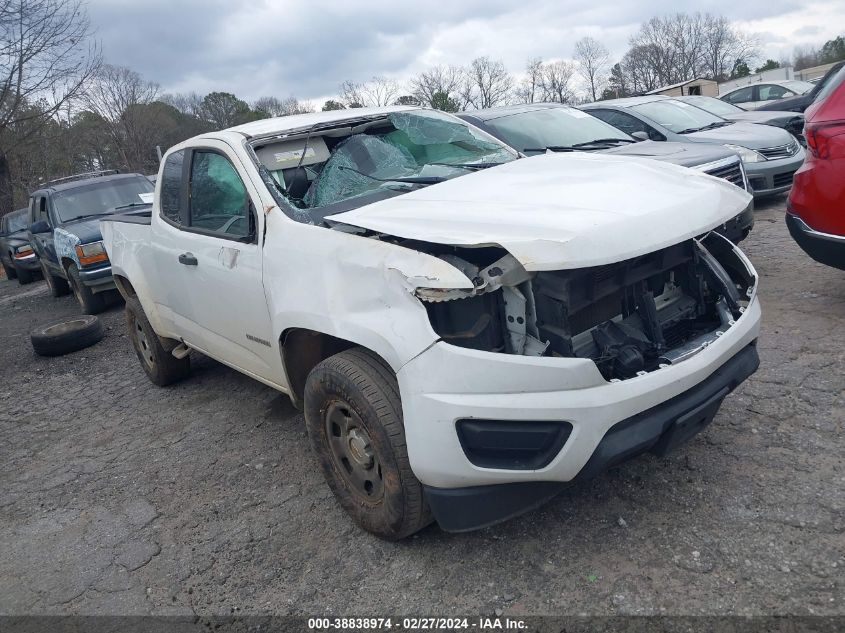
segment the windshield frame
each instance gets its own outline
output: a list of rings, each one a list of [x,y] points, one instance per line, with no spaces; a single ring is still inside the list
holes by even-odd
[[[51,192],[51,205],[57,221],[60,224],[71,221],[80,216],[89,217],[102,216],[112,214],[116,208],[134,202],[141,202],[140,193],[153,194],[156,187],[144,176],[124,177],[102,181],[96,181]],[[72,211],[62,208],[62,200],[84,192],[103,191],[117,187],[126,186],[131,184],[138,184],[143,191],[135,191],[132,195],[137,196],[137,200],[131,200],[125,199],[116,204],[110,204],[97,209],[87,209],[81,213],[79,209]]]
[[[729,122],[725,119],[691,104],[673,99],[661,99],[631,105],[630,108],[656,124],[673,133],[678,134],[693,127],[697,131],[706,126],[718,123]],[[679,117],[667,123],[657,117],[662,115],[654,110],[657,108],[665,108],[666,106],[670,108],[669,112]],[[684,116],[688,117],[687,121],[682,120]]]
[[[418,115],[445,120],[465,128],[475,137],[497,146],[497,153],[505,153],[510,160],[473,162],[480,167],[486,164],[494,165],[519,159],[523,156],[500,139],[452,114],[428,108],[412,107],[356,116],[353,109],[348,119],[337,119],[329,122],[321,121],[309,126],[301,126],[287,130],[281,129],[275,132],[244,138],[242,145],[258,171],[265,187],[284,213],[294,221],[309,224],[322,224],[327,215],[328,207],[343,207],[345,211],[370,204],[380,199],[412,192],[422,186],[406,183],[393,189],[385,187],[366,190],[355,196],[323,206],[297,206],[283,191],[274,177],[258,156],[258,150],[271,145],[276,141],[312,138],[323,135],[331,136],[332,131],[358,127],[364,125],[369,127],[383,123],[391,123],[392,115]],[[451,167],[442,161],[432,161],[426,164],[438,164],[442,169],[454,172],[442,174],[448,180],[472,173],[477,170],[464,168],[458,163]],[[380,191],[386,192],[382,195],[376,195]],[[426,165],[419,165],[421,170]]]
[[[498,117],[482,120],[481,123],[492,130],[499,139],[524,154],[526,149],[560,146],[569,146],[594,142],[600,139],[616,138],[620,141],[636,142],[634,138],[621,130],[587,112],[566,106],[560,107],[537,108],[514,113],[504,114]],[[596,133],[587,134],[584,138],[552,138],[551,123],[536,121],[545,117],[552,118],[555,125],[561,124],[571,126],[577,133],[580,119],[589,119],[589,125],[596,127]],[[512,127],[502,127],[500,122],[533,120],[535,125],[534,129],[518,131]],[[526,144],[520,141],[514,136],[508,137],[512,133],[526,138],[531,137]],[[546,131],[540,139],[540,135],[545,131],[536,129],[544,126]],[[565,131],[560,126],[557,131]]]

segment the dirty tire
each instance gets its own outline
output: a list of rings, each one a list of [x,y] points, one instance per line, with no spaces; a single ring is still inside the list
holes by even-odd
[[[162,346],[161,341],[152,328],[140,305],[137,301],[126,302],[126,318],[131,341],[141,365],[151,382],[159,386],[167,386],[185,378],[190,372],[190,361],[189,357],[178,359]]]
[[[10,267],[3,263],[2,265],[5,275],[8,280],[12,280],[17,278],[17,271],[14,266]]]
[[[16,270],[17,277],[20,285],[25,285],[30,283],[35,280],[35,275],[32,271],[24,269]]]
[[[98,314],[105,310],[108,306],[107,297],[102,293],[95,294],[90,289],[81,282],[78,269],[75,265],[70,265],[67,270],[69,285],[84,314]]]
[[[66,295],[70,293],[70,288],[67,281],[61,277],[57,277],[49,272],[49,271],[42,261],[40,264],[43,276],[47,283],[52,296],[57,298]]]
[[[398,385],[393,371],[377,356],[362,348],[353,348],[332,356],[318,364],[308,376],[304,392],[305,415],[309,436],[327,482],[342,506],[360,527],[382,538],[398,540],[417,532],[433,520],[425,499],[422,486],[411,470],[407,452]],[[362,465],[359,459],[364,444],[368,447],[366,453],[372,463]],[[355,454],[347,452],[353,442],[340,441],[350,437],[360,446]],[[348,422],[339,424],[350,430],[345,434],[332,420],[336,416]],[[375,490],[378,498],[367,498]]]
[[[31,333],[31,343],[35,352],[42,356],[58,356],[86,348],[100,341],[104,335],[103,325],[97,316],[84,315],[73,319],[53,324],[36,330]]]

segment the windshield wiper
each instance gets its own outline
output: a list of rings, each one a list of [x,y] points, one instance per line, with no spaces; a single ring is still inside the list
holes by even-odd
[[[698,129],[698,131],[703,131],[722,127],[726,125],[729,125],[733,122],[727,121],[720,121],[712,123]]]
[[[559,152],[576,151],[576,148],[573,146],[547,146],[540,148],[524,148],[522,151],[523,153],[528,152],[543,152],[548,151]]]
[[[351,171],[372,180],[382,182],[394,182],[414,184],[429,185],[445,182],[448,178],[440,177],[427,176],[409,177],[381,178],[370,175],[351,167],[343,166],[338,166],[339,169]]]
[[[139,206],[148,206],[152,205],[152,202],[133,202],[126,204],[117,206],[112,208],[115,210],[134,207]]]
[[[436,162],[426,163],[429,165],[445,166],[450,167],[461,168],[473,170],[479,170],[502,165],[506,163],[502,162],[480,163],[454,163]]]
[[[627,143],[632,143],[636,142],[630,139],[616,138],[602,138],[598,139],[595,139],[591,141],[573,144],[572,147],[580,147],[599,144],[603,144],[620,142]]]
[[[79,220],[98,216],[104,214],[98,213],[92,213],[90,214],[85,214],[73,217],[69,219],[62,220],[62,223],[67,223]]]
[[[681,134],[687,134],[697,132],[705,128],[687,128],[676,133]]]

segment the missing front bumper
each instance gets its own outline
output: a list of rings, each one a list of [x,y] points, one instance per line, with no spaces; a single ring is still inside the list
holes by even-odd
[[[694,387],[667,401],[618,423],[608,430],[589,460],[571,482],[525,482],[458,488],[439,488],[424,486],[430,507],[441,528],[451,532],[461,532],[484,528],[504,521],[540,506],[574,482],[591,478],[612,467],[647,451],[663,454],[685,442],[705,428],[715,416],[724,397],[755,372],[760,364],[755,341],[737,353],[706,379]]]

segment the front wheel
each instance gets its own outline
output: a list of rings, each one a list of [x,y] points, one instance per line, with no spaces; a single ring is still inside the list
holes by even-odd
[[[75,265],[70,265],[67,270],[69,284],[81,308],[83,313],[91,315],[103,312],[108,307],[107,297],[102,293],[96,294],[92,292],[90,288],[83,284],[80,278],[79,271]]]
[[[131,340],[141,365],[151,382],[159,386],[166,386],[185,378],[190,372],[190,360],[187,356],[181,359],[174,357],[170,351],[165,349],[160,339],[153,329],[138,302],[126,302],[126,318]]]
[[[397,540],[415,533],[430,523],[432,519],[421,485],[411,470],[406,446],[399,389],[394,372],[379,358],[363,348],[353,348],[335,355],[319,363],[308,376],[304,393],[305,415],[309,436],[328,484],[342,506],[360,527],[382,538]]]

